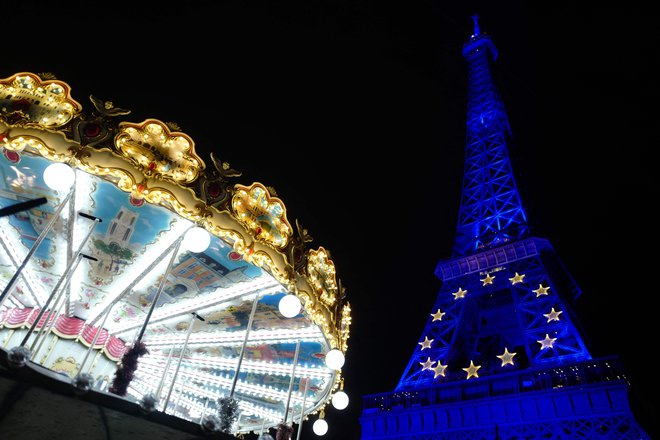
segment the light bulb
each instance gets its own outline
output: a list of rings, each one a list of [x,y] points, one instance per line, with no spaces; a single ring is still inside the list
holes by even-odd
[[[280,313],[284,316],[288,318],[292,318],[299,314],[301,307],[301,303],[299,298],[295,295],[291,294],[287,294],[280,299],[278,306]]]
[[[190,252],[199,253],[205,251],[209,247],[211,240],[210,234],[204,228],[200,227],[193,227],[186,232],[182,245]]]
[[[328,424],[324,419],[318,418],[314,423],[312,427],[315,434],[319,436],[322,436],[326,434],[328,430]]]
[[[75,172],[70,166],[64,163],[55,162],[51,164],[44,170],[43,177],[44,181],[49,188],[58,191],[69,191],[75,180]]]
[[[345,360],[343,353],[339,350],[335,348],[331,350],[326,354],[325,358],[325,362],[328,367],[332,369],[337,370],[341,369],[344,364]]]
[[[334,408],[338,410],[342,410],[344,409],[348,406],[349,402],[349,397],[344,391],[340,390],[333,395],[332,400],[332,404]]]

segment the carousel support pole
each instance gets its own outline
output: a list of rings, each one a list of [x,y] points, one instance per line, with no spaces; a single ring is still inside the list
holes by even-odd
[[[201,322],[206,320],[200,316],[196,312],[192,312],[192,316],[189,325],[184,343],[178,361],[177,365],[174,372],[171,385],[163,406],[163,411],[167,413],[167,407],[173,390],[175,385],[178,372],[180,368],[185,351],[186,351],[188,342],[191,334],[195,319],[199,319]]]
[[[68,203],[72,196],[73,192],[73,187],[59,205],[47,224],[36,239],[23,261],[14,274],[0,295],[0,308],[1,308],[6,298],[15,286],[22,272],[42,242],[46,237],[58,219],[65,205]]]
[[[93,350],[98,338],[102,332],[106,321],[110,314],[111,306],[104,315],[103,319],[97,330],[91,343],[85,355],[85,356],[81,362],[80,367],[76,375],[80,375],[83,371],[85,365],[90,355]],[[90,368],[87,374],[90,374],[91,368],[90,364]]]
[[[174,350],[174,346],[172,346],[168,355],[166,364],[155,395],[157,401],[158,400],[160,399],[160,394],[162,390],[170,365],[172,358]]]
[[[299,440],[301,435],[304,416],[305,407],[307,394],[308,393],[309,385],[310,378],[307,378],[305,384],[304,392],[301,411],[300,418],[298,426],[298,430],[297,434],[296,439]]]
[[[199,423],[202,423],[202,421],[205,415],[207,409],[208,403],[208,397],[205,396],[204,399],[204,407],[201,413]]]
[[[166,270],[163,275],[160,281],[158,289],[147,314],[142,326],[139,331],[134,343],[134,346],[140,343],[144,335],[144,333],[162,292],[164,288],[166,280],[172,268],[180,247],[183,238],[183,237],[178,238],[171,257]]]
[[[179,408],[180,402],[183,395],[185,389],[184,384],[181,384],[178,390],[177,398],[176,399],[174,403],[173,415],[177,416],[176,415],[176,414],[181,412]]]
[[[253,321],[259,299],[259,294],[257,294],[253,302],[251,312],[249,316],[246,332],[242,345],[236,369],[234,375],[229,395],[229,398],[233,398],[241,366],[249,336]]]
[[[91,363],[87,371],[87,373],[91,375],[95,369],[97,365],[97,361],[98,359],[102,354],[104,350],[107,350],[107,348],[112,336],[111,336],[108,331],[108,336],[105,341],[103,345],[97,353],[94,360]],[[106,383],[105,388],[107,388],[107,384]],[[103,390],[103,387],[99,389]]]
[[[31,358],[36,360],[44,342],[46,339],[59,316],[60,313],[58,300],[60,299],[58,295],[51,311],[48,312],[41,327],[36,329],[34,333],[35,338],[29,348],[31,354]]]
[[[41,319],[46,310],[55,296],[60,287],[65,280],[65,278],[68,283],[68,279],[72,276],[72,267],[79,262],[79,256],[81,251],[93,232],[97,224],[101,222],[101,219],[97,217],[84,216],[88,218],[93,218],[94,222],[83,239],[75,256],[70,262],[51,293],[36,318],[33,324],[26,334],[19,346],[24,347]]]
[[[237,416],[237,412],[239,408],[238,401],[233,397],[234,395],[241,367],[254,317],[259,299],[259,294],[257,293],[253,301],[252,307],[248,321],[244,338],[242,344],[237,365],[235,370],[229,395],[219,399],[220,408],[219,411],[221,419],[220,426],[220,431],[227,433],[230,433],[231,428]]]
[[[138,275],[130,282],[122,292],[118,295],[106,306],[101,310],[92,318],[87,321],[88,325],[94,325],[107,310],[107,308],[113,307],[127,295],[133,292],[133,288],[144,279],[144,277],[152,271],[163,259],[167,255],[174,249],[178,242],[175,240],[158,256]]]
[[[236,435],[240,435],[240,432],[239,434],[238,429],[240,426],[241,420],[243,416],[243,413],[239,413],[238,416],[236,423],[237,429]]]
[[[73,249],[74,237],[75,221],[68,221],[67,224],[66,249],[66,254],[67,262],[76,256]],[[70,309],[70,297],[71,295],[69,287],[64,287],[63,290],[67,291],[65,303],[66,304],[65,313],[67,317],[71,316]],[[75,203],[69,203],[69,212],[68,219],[75,219],[76,214],[75,209]],[[76,187],[75,185],[71,188],[73,195],[72,197],[75,202],[76,198]],[[85,213],[85,218],[88,218],[86,214]]]
[[[172,253],[166,269],[162,276],[156,293],[145,318],[141,326],[137,331],[131,347],[127,349],[122,358],[121,365],[115,374],[115,378],[112,385],[109,387],[110,392],[120,395],[125,395],[128,387],[135,371],[138,367],[137,362],[138,358],[148,352],[145,345],[141,342],[152,315],[161,295],[168,277],[173,266],[185,234],[177,239],[168,249],[172,249]],[[143,396],[142,404],[151,411],[155,408],[157,401],[155,397],[151,392]],[[157,263],[160,263],[160,258],[166,256],[166,251],[159,258]],[[122,295],[128,291],[127,288]]]
[[[295,375],[295,371],[298,360],[300,345],[300,340],[297,340],[293,363],[291,373],[291,377],[289,385],[287,401],[285,410],[283,423],[286,424],[287,419],[288,415],[291,397]],[[293,416],[292,419],[293,422]]]
[[[234,393],[236,390],[236,384],[238,381],[238,375],[241,370],[241,365],[245,356],[245,349],[247,346],[247,342],[250,336],[250,331],[259,300],[259,295],[257,292],[252,303],[252,308],[243,339],[243,343],[241,346],[241,351],[238,357],[238,362],[236,365],[236,371],[234,371],[234,377],[231,384],[231,388],[227,397],[223,397],[219,399],[220,407],[220,431],[230,434],[231,427],[234,423],[238,409],[238,401],[234,397]]]
[[[25,272],[21,272],[21,277],[27,290],[34,302],[36,308],[40,308],[41,304],[39,297],[35,293],[31,280],[26,276]],[[6,235],[4,241],[0,235],[0,244],[7,255],[9,259],[8,264],[12,267],[17,269],[21,262],[17,260],[6,244]],[[3,306],[6,310],[4,311],[5,315],[11,307],[7,305],[7,302],[11,302],[14,307],[19,307],[16,299],[10,294],[6,297],[6,301]],[[10,222],[1,218],[5,216],[0,213],[0,229],[7,228],[9,227]],[[32,206],[28,208],[22,208],[17,210],[16,212],[31,208]],[[18,203],[18,205],[22,205],[28,202]],[[47,199],[43,198],[44,203],[46,203]],[[13,205],[8,208],[12,208],[17,205]],[[0,211],[2,211],[7,208],[2,208]],[[0,322],[2,322],[2,318],[0,318]]]
[[[65,297],[65,294],[70,284],[72,276],[82,258],[85,258],[94,261],[99,261],[95,258],[81,253],[76,256],[78,260],[74,265],[66,282],[56,297],[52,307],[54,317],[50,319],[51,312],[49,315],[41,329],[35,332],[35,338],[30,348],[33,353],[33,357],[36,359],[41,348],[48,335],[51,333],[52,329],[62,313],[62,309],[66,302],[60,303],[61,299]]]
[[[32,358],[36,360],[44,342],[54,326],[60,315],[62,307],[60,303],[64,291],[60,290],[54,301],[51,309],[48,313],[41,328],[36,329],[34,333],[35,337],[29,348],[32,354]],[[71,273],[74,272],[82,256],[79,256],[77,261],[73,268]],[[68,286],[68,281],[64,284]]]
[[[135,345],[138,341],[138,339],[137,339],[140,332],[140,328],[137,328],[130,340],[131,341],[130,346],[135,346]]]
[[[58,343],[62,340],[57,335],[53,335],[52,341],[50,347],[49,346],[43,356],[42,360],[41,365],[46,366],[51,355],[56,352],[57,347]],[[36,355],[35,358],[36,360]]]

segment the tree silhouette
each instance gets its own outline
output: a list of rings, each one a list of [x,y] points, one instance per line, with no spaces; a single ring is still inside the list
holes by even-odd
[[[119,246],[116,242],[114,242],[107,244],[100,239],[93,240],[94,246],[102,252],[110,256],[111,258],[111,263],[109,269],[111,271],[115,264],[117,262],[121,260],[133,260],[134,253],[130,249]]]

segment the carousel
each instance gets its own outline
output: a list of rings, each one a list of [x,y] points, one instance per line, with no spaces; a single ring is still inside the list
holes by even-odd
[[[351,310],[328,249],[311,247],[312,238],[299,222],[289,222],[285,205],[272,188],[259,183],[239,184],[241,173],[211,153],[209,162],[196,155],[194,141],[174,124],[152,119],[131,123],[129,111],[92,96],[86,108],[73,98],[69,85],[49,75],[22,72],[0,81],[0,344],[12,369],[35,364],[56,373],[80,393],[95,391],[110,394],[138,405],[145,413],[162,412],[200,425],[206,431],[218,431],[233,435],[289,430],[315,414],[314,431],[321,436],[328,428],[322,417],[329,402],[339,411],[348,405],[341,373],[349,335]]]

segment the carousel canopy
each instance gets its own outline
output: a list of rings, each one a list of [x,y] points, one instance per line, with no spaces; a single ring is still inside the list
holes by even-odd
[[[3,331],[27,329],[42,317],[53,316],[52,334],[90,347],[117,364],[135,341],[142,341],[149,352],[141,357],[126,396],[136,400],[169,387],[176,373],[177,416],[191,420],[216,409],[218,400],[231,395],[238,401],[240,416],[234,432],[247,432],[279,424],[288,415],[321,411],[341,385],[341,365],[328,367],[325,357],[330,351],[346,353],[351,317],[349,307],[329,253],[324,247],[310,248],[311,236],[298,222],[290,224],[285,206],[272,189],[258,182],[243,185],[235,182],[242,174],[211,153],[210,167],[195,151],[194,141],[173,124],[153,119],[131,123],[129,111],[93,97],[86,109],[72,97],[70,86],[49,76],[23,72],[0,81],[0,285],[3,289],[0,312]],[[280,310],[281,299],[293,300],[293,312]],[[47,324],[37,323],[37,330],[47,328]]]

